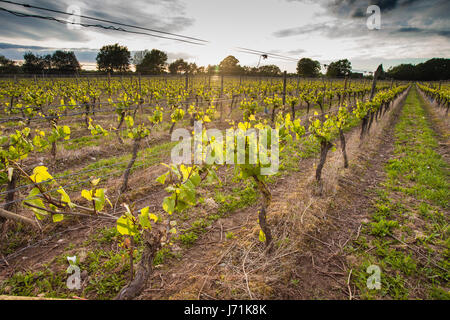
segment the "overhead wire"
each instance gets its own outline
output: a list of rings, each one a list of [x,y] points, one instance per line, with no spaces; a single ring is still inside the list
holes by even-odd
[[[62,14],[70,16],[77,16],[81,18],[97,21],[115,24],[127,27],[154,32],[178,37],[197,41],[201,42],[208,43],[209,41],[195,37],[178,34],[149,28],[127,24],[115,21],[104,19],[83,15],[75,14],[53,9],[46,8],[29,4],[21,3],[5,0],[0,0],[0,2],[21,6],[27,8],[31,8],[50,12]]]
[[[196,42],[188,40],[173,38],[159,35],[151,34],[146,32],[134,31],[113,26],[106,26],[99,24],[89,24],[78,22],[69,21],[49,16],[45,16],[33,14],[29,14],[6,9],[7,8],[0,7],[0,11],[3,11],[14,15],[18,17],[27,17],[53,21],[60,23],[69,25],[70,24],[75,25],[79,25],[85,27],[90,27],[99,28],[107,30],[111,30],[134,34],[143,35],[159,38],[171,40],[183,42],[196,45],[205,45],[205,43]]]

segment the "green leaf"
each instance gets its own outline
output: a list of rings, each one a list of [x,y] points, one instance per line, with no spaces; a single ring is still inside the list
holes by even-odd
[[[54,223],[56,223],[62,221],[64,217],[63,214],[53,214],[52,217]]]
[[[84,198],[89,201],[92,201],[93,200],[91,191],[89,190],[84,190],[86,189],[82,190],[81,195]]]
[[[174,211],[175,204],[175,200],[172,195],[167,197],[165,197],[163,201],[163,206],[162,204],[164,211],[165,211],[170,214],[172,214]]]
[[[28,196],[28,197],[23,201],[28,203],[41,208],[45,208],[45,206],[42,200],[43,199],[37,198],[33,199],[29,199],[27,198],[32,198],[40,194],[40,192],[38,188],[33,188],[30,192]],[[35,214],[38,219],[41,220],[45,217],[44,216],[48,215],[48,212],[44,210],[30,207],[31,209]]]
[[[156,179],[156,181],[162,184],[164,184],[170,172],[166,172],[166,173],[160,176]]]
[[[30,176],[31,180],[36,183],[40,183],[40,182],[48,180],[52,180],[54,178],[48,173],[47,169],[48,171],[47,167],[43,166],[37,166],[39,167],[35,167],[33,171],[33,175]]]
[[[133,222],[130,217],[126,215],[122,215],[117,221],[117,231],[122,235],[129,235],[133,236],[137,234],[137,231],[135,227]]]
[[[149,208],[147,207],[144,208],[140,210],[141,213],[138,218],[139,218],[139,222],[143,229],[151,229],[151,224],[149,218]]]
[[[57,192],[61,194],[61,201],[65,203],[71,208],[75,207],[75,204],[71,202],[71,200],[69,196],[61,186],[57,191]]]
[[[264,232],[261,230],[260,229],[259,236],[259,241],[264,242],[266,241],[266,237]]]
[[[188,177],[191,171],[192,170],[194,169],[187,167],[182,164],[180,166],[180,170],[182,174],[183,178],[183,181],[185,181]]]
[[[158,220],[159,219],[158,216],[152,213],[149,214],[149,219],[151,219],[156,223]]]
[[[97,211],[101,211],[104,207],[105,203],[105,194],[104,189],[97,189],[95,192],[95,208]]]
[[[200,175],[197,173],[193,173],[195,174],[192,174],[189,180],[195,185],[193,186],[198,186],[200,184],[201,180]]]

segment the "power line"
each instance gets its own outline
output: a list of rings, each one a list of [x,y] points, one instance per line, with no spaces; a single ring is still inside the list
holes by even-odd
[[[297,59],[290,57],[277,54],[251,49],[239,47],[237,47],[238,51],[245,53],[261,55],[265,55],[274,58],[278,58],[286,60],[295,61],[297,61]]]
[[[28,17],[46,20],[58,22],[63,24],[67,24],[78,25],[85,27],[91,27],[103,29],[108,30],[120,31],[121,32],[141,35],[145,35],[153,37],[183,42],[191,44],[200,45],[206,45],[203,43],[195,42],[187,40],[180,39],[174,38],[142,32],[128,30],[120,27],[110,26],[106,26],[98,24],[90,24],[73,22],[64,20],[49,16],[44,16],[32,14],[28,14],[21,12],[14,11],[10,10],[0,7],[0,11],[4,11],[8,13],[12,14],[18,17]]]
[[[119,25],[133,28],[143,30],[164,34],[197,41],[208,43],[209,41],[197,38],[164,31],[137,26],[122,23],[109,20],[92,17],[90,16],[73,14],[58,10],[50,9],[32,5],[28,4],[19,3],[11,1],[4,0],[0,0],[2,2],[15,5],[22,6],[26,8],[32,8],[40,10],[52,12],[72,16],[76,16],[87,19]]]

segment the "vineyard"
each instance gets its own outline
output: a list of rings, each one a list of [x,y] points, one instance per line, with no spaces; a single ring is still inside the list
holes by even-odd
[[[408,82],[377,80],[377,72],[373,81],[361,79],[312,79],[292,77],[177,76],[172,77],[120,76],[6,79],[0,80],[1,135],[0,190],[0,295],[89,299],[302,299],[307,298],[384,299],[448,299],[449,263],[449,209],[448,120],[450,85],[445,82]],[[367,289],[369,265],[379,265],[383,271],[382,290]],[[173,162],[182,151],[184,163]]]

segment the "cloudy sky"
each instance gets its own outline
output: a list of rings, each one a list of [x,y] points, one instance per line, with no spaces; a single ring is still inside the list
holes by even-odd
[[[379,63],[383,63],[385,69],[400,63],[418,63],[434,57],[450,58],[450,1],[444,0],[247,0],[143,0],[124,1],[120,0],[103,1],[61,0],[57,1],[43,0],[17,0],[17,2],[67,12],[70,6],[76,5],[81,9],[80,14],[203,39],[210,42],[203,46],[142,35],[130,34],[117,31],[92,28],[69,29],[67,25],[56,22],[27,17],[18,17],[0,9],[2,28],[0,35],[0,54],[15,60],[21,60],[24,52],[29,50],[43,55],[58,49],[69,49],[74,51],[80,62],[87,67],[95,65],[95,57],[100,46],[117,42],[133,51],[156,48],[168,52],[169,62],[179,57],[201,65],[216,64],[229,54],[236,56],[242,65],[257,66],[259,56],[240,52],[235,48],[244,47],[294,58],[309,57],[324,63],[339,59],[347,58],[351,61],[354,70],[374,70]],[[63,19],[69,19],[65,15],[17,6],[0,1],[0,7],[8,10]],[[370,15],[366,13],[368,6],[375,4],[381,8],[381,30],[368,30],[367,20]],[[297,62],[270,58],[260,64],[276,64],[283,70],[294,72]],[[98,22],[81,18],[82,23],[97,24]],[[123,27],[128,30],[139,30]]]

